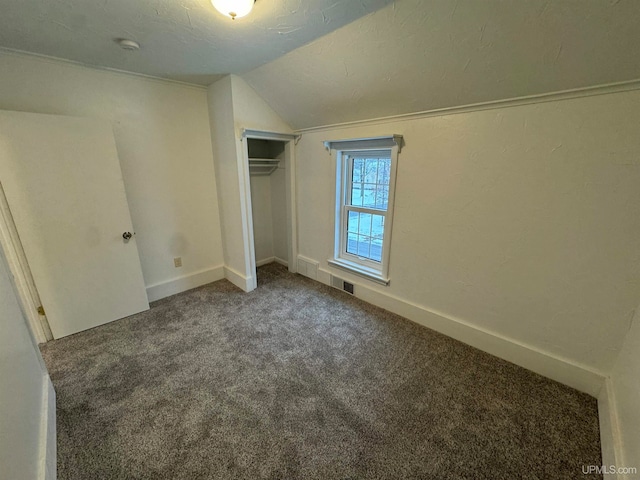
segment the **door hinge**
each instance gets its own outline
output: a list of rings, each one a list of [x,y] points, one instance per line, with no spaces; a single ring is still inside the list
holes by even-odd
[[[43,306],[39,306],[37,309],[38,314],[43,316],[45,315],[45,311]]]

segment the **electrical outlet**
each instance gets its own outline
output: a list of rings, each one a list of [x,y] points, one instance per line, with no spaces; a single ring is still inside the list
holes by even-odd
[[[177,257],[175,258],[174,259],[174,266],[177,268],[182,267],[182,261],[181,257]]]

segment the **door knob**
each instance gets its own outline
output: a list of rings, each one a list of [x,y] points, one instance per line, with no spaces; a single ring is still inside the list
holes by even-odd
[[[124,232],[122,235],[123,239],[126,241],[127,241],[132,238],[133,234],[130,232]]]

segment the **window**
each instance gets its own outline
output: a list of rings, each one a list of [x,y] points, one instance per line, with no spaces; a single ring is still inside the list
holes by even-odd
[[[335,142],[328,142],[333,146],[339,143],[339,149],[336,148],[336,221],[334,258],[329,261],[330,265],[345,269],[380,283],[389,284],[388,271],[396,164],[398,149],[397,140],[399,136],[382,138]]]
[[[343,215],[346,222],[343,234],[346,238],[344,244],[345,253],[356,256],[358,260],[370,260],[378,263],[382,263],[382,252],[384,240],[384,228],[385,220],[388,210],[388,204],[390,177],[391,151],[382,151],[378,152],[345,152],[342,159],[346,163],[344,210]]]

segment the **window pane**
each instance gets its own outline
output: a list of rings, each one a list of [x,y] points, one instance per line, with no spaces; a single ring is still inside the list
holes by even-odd
[[[364,194],[364,187],[362,183],[353,183],[351,190],[351,205],[358,206],[363,206]]]
[[[378,164],[378,178],[377,183],[388,186],[390,182],[390,167],[391,163],[390,159],[379,159]]]
[[[375,184],[370,184],[362,184],[362,206],[372,208],[374,208],[375,204],[377,185]]]
[[[371,234],[374,238],[382,240],[384,233],[384,216],[380,215],[372,215],[372,223]]]
[[[383,243],[382,238],[378,239],[379,238],[373,238],[371,244],[370,250],[371,252],[370,259],[380,263],[382,259],[382,249]]]
[[[348,212],[347,227],[347,231],[350,232],[357,233],[358,231],[358,223],[359,217],[358,212],[354,212],[350,211]]]
[[[377,189],[376,192],[375,204],[375,208],[383,210],[388,210],[389,187],[380,185]]]
[[[378,159],[363,159],[364,163],[364,181],[367,183],[377,183],[378,163]]]
[[[367,235],[367,236],[371,235],[372,215],[367,213],[358,213],[359,217],[359,224],[358,233],[362,235]]]
[[[357,255],[358,250],[357,245],[358,247],[358,234],[348,233],[347,240],[347,244],[346,249],[347,253],[351,253],[352,254]]]
[[[362,182],[364,163],[364,159],[360,158],[354,158],[353,161],[353,173],[352,182],[357,183]]]
[[[364,257],[369,258],[370,254],[370,244],[371,240],[370,237],[362,235],[358,235],[358,255]]]

